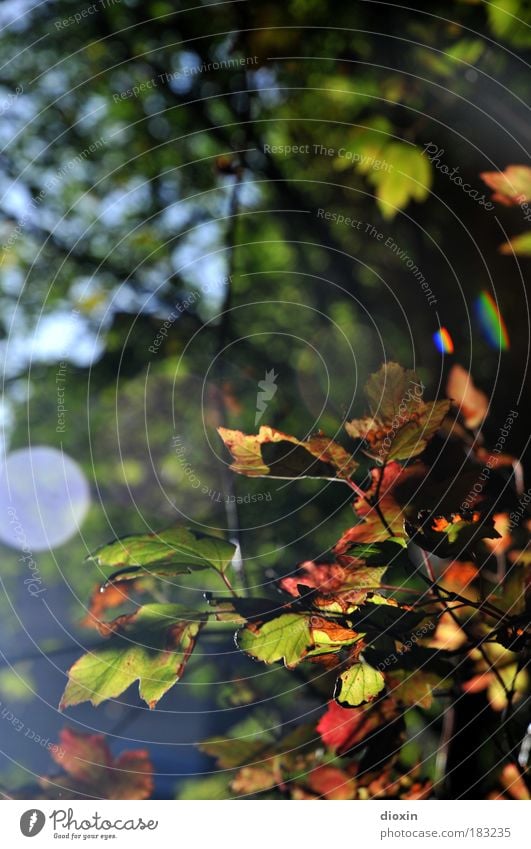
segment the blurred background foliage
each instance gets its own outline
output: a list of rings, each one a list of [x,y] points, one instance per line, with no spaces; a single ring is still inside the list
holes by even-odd
[[[526,0],[459,0],[408,4],[306,0],[206,3],[185,11],[161,0],[107,0],[91,4],[5,0],[0,9],[0,251],[0,347],[4,364],[3,434],[6,452],[36,444],[60,448],[79,463],[91,485],[92,501],[82,527],[66,544],[35,556],[47,590],[44,605],[29,597],[20,577],[19,551],[2,545],[2,634],[6,645],[0,695],[27,724],[54,735],[64,720],[55,712],[68,664],[96,636],[78,626],[97,576],[83,561],[88,551],[114,536],[183,521],[237,534],[255,583],[262,583],[327,550],[349,524],[348,491],[315,481],[283,482],[232,480],[215,427],[221,423],[253,432],[258,381],[274,368],[279,388],[262,421],[301,437],[319,428],[333,436],[354,409],[367,375],[387,358],[415,368],[434,393],[442,389],[447,368],[455,360],[467,368],[492,400],[487,439],[494,439],[527,379],[528,326],[523,281],[527,262],[499,254],[504,233],[522,230],[520,208],[488,211],[432,164],[423,151],[430,144],[443,151],[440,160],[488,198],[478,173],[525,161],[531,130],[526,102],[531,18]],[[177,776],[206,768],[191,742],[232,724],[240,708],[232,685],[216,684],[214,698],[204,685],[250,674],[249,702],[261,699],[273,688],[271,673],[235,657],[229,640],[223,654],[192,661],[187,680],[166,697],[163,709],[183,712],[178,732],[170,712],[154,726],[132,693],[127,702],[73,712],[73,720],[117,735],[125,747],[128,735],[152,741],[160,795],[170,795]],[[4,781],[19,784],[45,768],[46,752],[5,728]],[[482,290],[495,291],[511,337],[508,351],[490,347],[474,315],[473,303]],[[293,712],[293,679],[275,669],[276,710]],[[433,309],[406,262],[382,243],[389,238],[416,264],[438,300]],[[57,369],[65,368],[66,428],[57,432]],[[442,358],[432,338],[441,323],[454,340],[455,355]],[[522,416],[511,431],[511,453],[521,455],[527,436]],[[270,493],[270,502],[252,501],[227,510],[226,497]],[[198,488],[174,448],[178,435]],[[337,224],[340,215],[362,224]],[[366,231],[372,225],[384,241]]]

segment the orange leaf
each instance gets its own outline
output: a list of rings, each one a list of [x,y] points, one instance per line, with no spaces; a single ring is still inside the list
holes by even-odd
[[[238,430],[230,430],[222,427],[218,428],[218,432],[232,455],[235,461],[230,467],[235,472],[251,477],[262,477],[267,476],[286,479],[301,477],[312,477],[332,479],[339,478],[350,478],[358,466],[347,451],[337,443],[323,435],[312,436],[308,441],[301,441],[294,437],[267,426],[261,426],[257,435],[247,435]]]
[[[476,388],[470,373],[457,363],[452,368],[449,374],[446,389],[447,396],[452,399],[453,404],[463,416],[466,427],[470,429],[478,428],[487,414],[489,404],[487,396],[480,390]]]
[[[492,199],[506,206],[519,205],[527,203],[531,200],[531,168],[523,165],[508,165],[504,172],[484,172],[479,175],[483,180],[494,192]]]

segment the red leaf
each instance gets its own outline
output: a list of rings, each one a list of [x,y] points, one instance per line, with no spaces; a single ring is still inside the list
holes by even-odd
[[[316,728],[326,746],[333,750],[336,754],[341,754],[358,744],[379,727],[397,716],[397,709],[388,699],[375,706],[352,708],[343,708],[335,700],[329,702],[326,713],[322,716]]]
[[[280,587],[291,595],[295,597],[299,596],[298,586],[301,585],[329,593],[339,590],[348,579],[348,573],[346,568],[336,563],[327,564],[325,563],[316,563],[312,561],[306,561],[299,565],[299,572],[294,576],[289,576],[282,579],[279,583]]]
[[[62,767],[66,775],[41,779],[41,784],[51,798],[63,798],[94,797],[102,799],[148,799],[153,791],[153,770],[147,750],[128,750],[113,758],[103,735],[87,734],[64,728],[60,733],[60,744],[51,754],[56,763]]]
[[[350,800],[354,798],[356,793],[356,786],[355,782],[347,773],[340,769],[332,766],[320,766],[310,772],[308,779],[308,784],[311,790],[319,796],[329,800]]]

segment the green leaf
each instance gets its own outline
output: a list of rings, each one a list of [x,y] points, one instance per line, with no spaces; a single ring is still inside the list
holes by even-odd
[[[138,679],[140,696],[152,709],[159,700],[181,677],[188,659],[193,650],[198,633],[204,622],[204,617],[198,614],[190,614],[178,604],[148,604],[138,609],[135,613],[119,617],[107,627],[112,634],[109,642],[82,656],[70,669],[68,675],[69,679],[60,704],[60,709],[88,701],[95,705],[119,695]]]
[[[269,664],[282,660],[288,668],[293,668],[301,661],[313,645],[309,623],[309,616],[305,614],[293,613],[285,613],[262,624],[250,623],[237,634],[237,644],[241,649],[255,658]]]
[[[222,768],[227,769],[238,767],[254,759],[260,752],[264,750],[266,744],[258,740],[242,739],[224,737],[207,739],[199,744],[199,749],[205,753],[217,759],[217,765]]]
[[[531,36],[530,29],[531,19],[528,4],[523,0],[496,0],[487,4],[487,12],[490,28],[496,37],[507,41],[516,47],[529,47],[531,43]]]
[[[341,673],[337,680],[334,697],[341,706],[354,707],[372,701],[385,686],[385,681],[382,673],[375,669],[365,662],[357,662]]]
[[[502,245],[499,249],[502,254],[506,255],[510,255],[514,254],[522,256],[531,256],[531,231],[519,235],[512,238]]]
[[[95,551],[90,558],[102,568],[110,567],[119,571],[121,580],[138,577],[138,571],[156,575],[176,575],[211,568],[223,573],[233,559],[235,546],[223,539],[207,535],[195,530],[181,527],[148,534],[128,536],[105,545]]]
[[[226,800],[232,798],[229,782],[227,774],[222,772],[198,779],[187,779],[180,786],[176,798],[180,800]]]
[[[376,188],[376,196],[377,204],[384,218],[391,219],[412,200],[424,201],[428,196],[432,180],[431,164],[423,152],[414,146],[400,142],[393,142],[385,146],[383,156],[388,166],[386,169],[372,170],[368,179]]]

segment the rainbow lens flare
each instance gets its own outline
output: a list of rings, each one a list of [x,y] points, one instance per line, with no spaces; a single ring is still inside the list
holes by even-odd
[[[453,341],[447,329],[442,327],[434,334],[433,338],[438,351],[443,354],[452,354],[454,351],[454,346]]]
[[[493,298],[488,292],[483,291],[476,300],[476,313],[485,336],[491,347],[501,350],[509,350],[509,337],[505,323]]]

